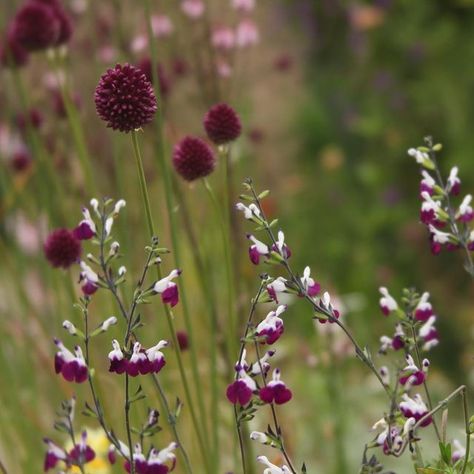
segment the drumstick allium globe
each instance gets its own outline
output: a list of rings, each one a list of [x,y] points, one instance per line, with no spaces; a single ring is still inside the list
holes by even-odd
[[[214,170],[216,161],[213,153],[210,147],[202,139],[194,137],[186,137],[175,146],[173,154],[173,165],[178,174],[187,181],[191,181],[208,176]]]
[[[141,70],[129,64],[122,65],[118,64],[113,69],[109,69],[103,74],[95,91],[95,102],[97,112],[100,118],[106,122],[108,127],[126,133],[138,129],[152,121],[153,117],[157,110],[157,101],[151,84]]]
[[[217,145],[225,144],[234,141],[240,136],[242,128],[240,118],[232,107],[224,103],[220,103],[210,108],[204,118],[204,127],[210,140]]]

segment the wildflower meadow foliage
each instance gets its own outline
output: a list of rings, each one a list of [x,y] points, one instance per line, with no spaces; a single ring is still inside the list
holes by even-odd
[[[458,369],[449,354],[457,343],[453,328],[457,309],[444,287],[449,281],[447,265],[465,270],[456,277],[471,316],[474,239],[472,196],[469,192],[469,169],[447,160],[450,151],[428,135],[421,146],[399,151],[406,175],[419,173],[419,190],[408,181],[410,201],[421,208],[410,215],[423,233],[424,245],[410,264],[415,269],[429,256],[432,276],[425,281],[389,270],[400,249],[386,247],[382,272],[374,276],[370,293],[345,287],[341,273],[367,273],[361,249],[349,231],[344,265],[333,264],[328,270],[306,255],[332,241],[327,222],[346,219],[352,205],[341,188],[329,190],[334,206],[302,217],[300,213],[322,195],[315,184],[302,202],[294,191],[300,184],[280,157],[294,155],[283,145],[296,139],[272,130],[273,121],[292,131],[287,114],[297,104],[300,76],[292,71],[299,59],[286,51],[302,41],[297,35],[282,38],[284,21],[310,20],[315,11],[324,18],[329,4],[312,6],[312,2],[277,2],[269,6],[258,0],[151,2],[64,0],[20,0],[9,3],[1,26],[0,61],[7,93],[0,92],[0,163],[4,170],[0,181],[1,311],[0,473],[41,472],[96,474],[219,474],[278,474],[473,473],[472,443],[474,433],[469,372]],[[364,42],[362,33],[385,22],[392,2],[378,2],[373,6],[352,5],[343,16],[352,27],[351,47],[357,55]],[[337,168],[341,156],[327,149],[326,168]],[[326,25],[318,21],[315,34],[325,49]],[[299,231],[307,222],[313,227],[309,245]],[[371,202],[366,213],[354,217],[369,228]],[[352,254],[362,255],[357,269],[350,269]],[[397,211],[394,204],[383,209],[386,216]],[[334,1],[334,20],[341,5]],[[292,78],[283,93],[285,75]],[[460,332],[469,333],[469,319]],[[271,191],[262,186],[274,182]]]

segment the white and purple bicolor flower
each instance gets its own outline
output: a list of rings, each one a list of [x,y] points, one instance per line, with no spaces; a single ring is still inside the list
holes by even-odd
[[[58,462],[62,461],[67,463],[68,459],[67,453],[61,448],[55,444],[51,439],[45,438],[44,441],[47,445],[47,450],[44,461],[44,473],[51,469],[55,468]]]
[[[400,429],[395,426],[389,426],[385,420],[383,418],[373,426],[373,429],[377,429],[383,426],[384,430],[377,436],[376,441],[377,445],[381,446],[385,455],[387,455],[394,451],[397,451],[403,445],[403,440],[400,434]]]
[[[321,285],[312,278],[311,277],[311,271],[309,266],[306,266],[303,272],[303,276],[300,280],[303,287],[308,295],[308,296],[313,297],[317,295],[320,291]]]
[[[440,201],[434,200],[427,191],[420,193],[423,200],[420,213],[420,221],[426,225],[432,224],[435,225],[440,225],[445,219],[445,215],[442,209]]]
[[[96,235],[96,226],[91,216],[88,208],[84,207],[82,211],[84,219],[80,221],[77,227],[73,229],[73,235],[79,240],[86,240],[90,239]]]
[[[429,224],[430,235],[431,245],[431,250],[434,255],[438,255],[441,251],[444,244],[448,250],[453,250],[457,248],[457,245],[454,243],[455,239],[453,235],[449,233],[443,232],[437,229],[431,224]]]
[[[263,474],[290,474],[291,472],[289,468],[285,465],[279,467],[276,465],[271,463],[266,456],[258,456],[257,459],[258,462],[268,467],[263,471]]]
[[[419,150],[415,148],[410,148],[407,153],[415,159],[417,163],[424,166],[428,163],[431,163],[431,160],[429,156],[426,152]]]
[[[380,341],[381,345],[379,351],[380,353],[385,354],[389,348],[390,348],[396,351],[402,349],[405,345],[405,339],[406,337],[402,327],[400,324],[397,324],[393,338],[387,337],[389,336],[384,335],[380,337]]]
[[[285,242],[285,237],[283,231],[280,230],[278,233],[277,243],[272,245],[272,250],[280,255],[285,260],[290,258],[292,253],[290,249]]]
[[[110,362],[109,371],[114,373],[121,374],[125,372],[130,376],[134,377],[151,373],[157,373],[163,368],[166,363],[165,358],[161,350],[169,344],[164,340],[159,341],[159,343],[145,351],[139,342],[135,342],[130,360],[125,357],[117,340],[112,340],[113,349],[108,356]]]
[[[178,269],[173,269],[167,277],[163,278],[155,283],[152,288],[155,294],[160,294],[163,303],[168,304],[172,307],[178,304],[179,300],[179,292],[177,284],[172,281],[180,275],[182,271]]]
[[[70,451],[68,455],[71,464],[82,465],[91,461],[94,460],[96,455],[94,450],[87,444],[87,432],[83,431],[81,435],[81,439],[79,443],[74,446]]]
[[[59,339],[55,339],[54,341],[59,350],[56,354],[54,362],[56,375],[57,374],[61,373],[64,379],[70,382],[82,383],[86,381],[88,377],[88,369],[80,347],[75,345],[74,354],[65,347],[63,343]]]
[[[80,264],[82,271],[80,274],[79,282],[83,282],[81,288],[85,296],[89,296],[93,295],[99,287],[99,278],[97,274],[92,269],[92,268],[83,261],[81,261]]]
[[[460,192],[461,181],[458,176],[458,167],[453,167],[450,172],[449,176],[447,180],[447,192],[448,192],[453,195],[457,196]]]
[[[236,380],[230,384],[227,388],[226,393],[227,399],[234,405],[238,403],[242,406],[247,405],[250,401],[252,397],[254,392],[257,390],[257,386],[254,380],[247,374],[242,367],[238,372]]]
[[[439,334],[437,330],[434,326],[437,317],[433,315],[421,326],[418,332],[418,336],[424,343],[422,347],[423,351],[428,351],[439,344]]]
[[[457,462],[461,459],[465,457],[466,453],[466,448],[463,446],[461,444],[457,439],[453,439],[452,446],[454,449],[451,456],[451,460],[454,465]]]
[[[266,289],[268,294],[270,298],[278,304],[279,303],[278,296],[279,294],[286,293],[287,291],[286,283],[286,279],[282,277],[277,277],[274,281],[267,285]]]
[[[331,302],[331,297],[329,293],[330,292],[325,292],[320,300],[319,305],[322,309],[327,311],[334,317],[329,319],[318,318],[318,322],[322,324],[324,324],[328,322],[331,324],[335,323],[335,319],[339,319],[340,315],[339,311],[333,307],[332,303]]]
[[[471,205],[472,197],[473,196],[469,194],[465,196],[465,197],[460,205],[455,217],[462,222],[466,223],[471,221],[474,217],[474,211]]]
[[[254,265],[258,265],[260,262],[260,258],[263,257],[267,258],[270,254],[270,250],[268,246],[264,243],[255,238],[255,236],[251,234],[247,234],[247,238],[254,244],[249,247],[249,257],[251,261]]]
[[[268,350],[261,358],[252,365],[251,370],[252,375],[258,375],[262,373],[262,371],[264,375],[266,375],[270,369],[270,363],[267,361],[272,357],[273,357],[276,351],[274,350]]]
[[[269,312],[265,319],[258,324],[255,334],[260,338],[262,338],[262,342],[270,345],[275,343],[280,337],[284,331],[284,327],[283,320],[279,316],[287,309],[287,305],[279,305],[275,311]]]
[[[406,394],[402,394],[402,401],[399,405],[400,410],[406,418],[414,418],[417,422],[429,413],[427,408],[420,395],[421,394],[415,394],[413,398],[410,397]],[[430,415],[422,422],[420,426],[425,427],[432,423],[432,419]]]
[[[151,449],[147,459],[143,454],[141,446],[137,443],[134,450],[133,459],[136,474],[166,474],[174,470],[176,463],[176,456],[172,451],[176,450],[178,446],[177,442],[172,442],[165,448],[159,451],[154,448]],[[124,464],[126,472],[130,473],[130,461],[127,459]]]
[[[237,210],[243,212],[245,220],[250,220],[258,224],[262,222],[261,218],[261,214],[259,209],[256,204],[253,203],[248,206],[246,206],[242,203],[238,202],[235,206]]]
[[[416,320],[419,321],[425,322],[433,315],[433,311],[432,306],[429,301],[430,294],[428,292],[424,292],[421,297],[415,309],[414,315]]]
[[[387,287],[380,287],[379,290],[382,296],[379,301],[379,304],[382,312],[386,317],[392,312],[398,310],[398,305],[396,301],[389,293]]]
[[[422,174],[423,178],[420,183],[420,196],[421,198],[421,193],[426,192],[431,196],[433,195],[434,191],[434,187],[436,186],[436,182],[433,178],[426,170],[422,170]]]
[[[406,390],[407,390],[413,386],[417,386],[422,384],[425,380],[430,364],[427,358],[422,361],[422,369],[419,369],[416,365],[411,355],[406,356],[407,365],[401,370],[399,380],[400,384],[404,386]]]
[[[266,403],[275,403],[279,405],[286,403],[291,400],[292,396],[291,390],[287,388],[285,384],[281,379],[281,374],[278,368],[273,371],[272,380],[265,386],[261,388],[259,392],[259,396],[262,401]]]

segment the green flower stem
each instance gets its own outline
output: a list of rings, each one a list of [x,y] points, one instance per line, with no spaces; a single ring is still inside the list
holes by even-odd
[[[66,78],[63,82],[60,77],[60,73],[61,69],[58,60],[57,54],[53,53],[54,55],[50,62],[53,68],[56,73],[58,85],[60,89],[61,96],[65,107],[67,117],[71,131],[73,140],[77,151],[82,171],[84,175],[85,181],[84,186],[89,195],[95,195],[97,190],[94,174],[91,166],[91,162],[83,130],[77,108],[73,102],[71,93]]]
[[[156,156],[163,180],[166,205],[174,257],[176,267],[181,268],[181,262],[177,223],[173,200],[173,192],[169,169],[165,157],[162,107],[159,105],[155,121],[155,127],[157,140],[156,145]],[[200,378],[197,364],[198,362],[197,347],[195,341],[192,320],[190,313],[184,284],[181,293],[181,301],[183,310],[184,322],[190,343],[191,361],[191,369],[194,387],[196,391],[204,439],[206,443],[206,453],[210,452],[209,446],[208,421],[205,408],[202,383]],[[145,0],[145,10],[147,29],[151,52],[152,73],[152,77],[155,88],[155,93],[159,103],[160,99],[159,79],[157,74],[158,68],[158,55],[156,45],[156,41],[153,35],[151,22],[152,14],[150,0]],[[186,277],[182,279],[185,281]]]
[[[234,288],[232,264],[232,259],[230,251],[228,227],[225,219],[222,214],[220,205],[212,188],[207,178],[203,178],[203,184],[208,195],[215,210],[216,216],[220,226],[224,253],[226,275],[228,294],[228,313],[230,321],[228,327],[227,335],[228,341],[228,350],[231,354],[235,354],[237,351],[237,347],[235,339],[235,331],[237,326],[236,319],[236,315],[234,309],[234,303],[235,299]]]
[[[462,466],[461,474],[465,474],[469,461],[470,454],[471,436],[470,418],[469,415],[467,393],[467,388],[461,392],[463,403],[463,410],[465,425],[466,443],[463,467]]]
[[[209,470],[209,464],[208,455],[209,451],[204,441],[194,407],[189,386],[184,367],[174,324],[174,317],[168,305],[164,305],[164,308],[169,329],[172,340],[173,346],[177,360],[180,374],[183,385],[193,424],[198,440],[204,462]],[[155,237],[154,227],[147,187],[140,150],[138,143],[137,135],[137,131],[132,131],[132,140],[139,179],[141,192],[145,210],[150,237],[151,238]],[[163,278],[160,266],[158,264],[157,269],[157,274],[159,279]]]
[[[47,153],[39,137],[37,132],[27,119],[26,124],[27,135],[33,154],[38,160],[38,179],[36,180],[40,189],[40,199],[47,208],[51,217],[58,223],[61,219],[62,207],[57,205],[58,201],[64,203],[64,195],[51,162],[47,157]],[[30,106],[29,98],[24,85],[22,76],[16,68],[12,68],[13,78],[20,99],[21,105],[25,113],[28,113]]]

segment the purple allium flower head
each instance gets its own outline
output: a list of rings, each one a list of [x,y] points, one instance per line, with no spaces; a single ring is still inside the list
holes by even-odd
[[[25,65],[28,61],[29,54],[27,50],[21,45],[15,36],[13,31],[14,30],[10,29],[2,43],[0,47],[0,65],[7,67],[20,67]]]
[[[162,64],[158,64],[157,71],[157,75],[159,83],[160,89],[160,97],[165,98],[169,95],[171,88],[171,83],[170,79],[165,70]],[[152,62],[149,57],[145,57],[139,62],[138,67],[152,84],[153,81],[152,66]]]
[[[210,108],[204,118],[204,127],[209,138],[215,144],[219,145],[231,142],[235,140],[240,136],[242,129],[240,118],[232,107],[224,103],[220,103]]]
[[[78,261],[81,254],[81,246],[80,242],[69,229],[60,228],[50,233],[44,245],[44,251],[46,257],[53,267],[58,267],[67,268]]]
[[[194,137],[185,137],[175,146],[172,159],[175,170],[187,181],[191,181],[208,176],[214,169],[216,161],[213,153],[210,147],[201,139]]]
[[[107,122],[107,127],[124,132],[128,132],[141,127],[152,121],[154,115],[157,110],[157,101],[151,84],[141,70],[129,64],[122,65],[117,64],[114,69],[109,69],[101,78],[95,92],[95,101],[97,113],[101,119]]]
[[[36,51],[45,49],[55,46],[60,36],[61,28],[60,22],[51,6],[40,2],[30,1],[23,6],[17,13],[13,21],[12,28],[12,34],[16,41],[28,51]]]

